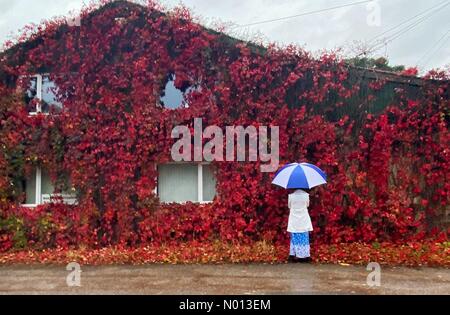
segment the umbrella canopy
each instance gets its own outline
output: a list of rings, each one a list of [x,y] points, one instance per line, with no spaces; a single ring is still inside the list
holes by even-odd
[[[306,188],[309,189],[326,183],[327,178],[325,173],[321,169],[314,165],[307,163],[291,163],[285,165],[279,170],[277,172],[272,182],[274,184],[282,187],[288,189]]]

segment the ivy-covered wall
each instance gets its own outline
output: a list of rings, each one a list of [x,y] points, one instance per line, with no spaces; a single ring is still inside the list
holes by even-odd
[[[87,9],[82,13],[81,26],[68,26],[64,20],[50,21],[37,32],[3,53],[0,61],[2,84],[0,88],[0,250],[8,250],[15,247],[91,246],[95,247],[118,243],[130,245],[197,239],[249,242],[262,239],[276,242],[286,240],[287,211],[286,192],[270,184],[272,173],[260,173],[260,163],[213,162],[217,180],[217,196],[212,204],[160,204],[154,193],[157,175],[155,165],[170,162],[171,132],[176,125],[192,125],[194,117],[202,117],[204,125],[280,126],[280,162],[311,161],[328,173],[329,184],[312,191],[310,212],[314,225],[313,242],[340,242],[386,240],[401,241],[447,234],[445,228],[433,226],[432,222],[449,207],[450,177],[448,74],[433,72],[423,79],[400,77],[396,81],[380,73],[378,78],[360,69],[352,68],[330,53],[315,59],[308,53],[295,47],[263,47],[235,40],[223,34],[208,30],[193,22],[184,8],[163,15],[154,4],[146,7],[116,0],[97,9]],[[50,204],[32,208],[21,207],[24,198],[18,183],[38,165],[49,169],[60,190],[65,190],[69,177],[78,194],[79,205]],[[63,111],[55,114],[29,116],[24,103],[22,77],[36,73],[49,73],[61,91],[59,96],[64,105]],[[197,87],[186,97],[190,107],[170,110],[161,106],[160,98],[169,74],[175,74],[177,88]]]

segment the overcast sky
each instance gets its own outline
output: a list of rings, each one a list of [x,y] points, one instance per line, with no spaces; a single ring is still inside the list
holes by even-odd
[[[370,47],[380,42],[374,56],[387,56],[391,64],[403,64],[407,66],[414,66],[419,63],[419,69],[448,68],[450,63],[450,0],[376,0],[375,2],[365,3],[313,14],[245,27],[234,27],[234,33],[246,39],[256,35],[266,40],[283,44],[295,43],[312,52],[317,52],[323,49],[331,50],[341,47],[347,52],[353,54],[357,47]],[[300,14],[363,1],[364,0],[223,0],[219,1],[203,0],[161,0],[160,2],[170,8],[182,2],[201,18],[204,23],[210,25],[219,21],[241,25]],[[37,23],[44,19],[67,14],[67,12],[81,8],[84,2],[89,3],[89,0],[0,0],[0,42],[7,40],[26,24]],[[368,43],[372,38],[395,27],[399,26],[377,38],[381,42],[372,41]]]

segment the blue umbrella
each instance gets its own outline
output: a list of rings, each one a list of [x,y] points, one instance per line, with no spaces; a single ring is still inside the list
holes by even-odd
[[[287,189],[292,189],[305,188],[309,189],[326,183],[327,176],[321,169],[314,165],[307,163],[291,163],[285,165],[276,173],[272,183]]]

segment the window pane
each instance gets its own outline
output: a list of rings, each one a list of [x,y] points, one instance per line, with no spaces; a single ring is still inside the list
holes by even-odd
[[[162,165],[158,167],[159,174],[158,175],[158,194],[161,202],[182,202],[191,201],[195,202],[198,201],[198,185],[197,181],[198,173],[198,166],[194,164],[170,164],[166,165]]]
[[[37,78],[35,77],[31,77],[33,78],[30,78],[24,95],[25,101],[26,106],[29,113],[34,112],[36,112],[36,103],[35,99],[37,95]]]
[[[202,170],[203,176],[203,201],[213,201],[214,198],[216,193],[216,182],[213,170],[211,166],[209,165],[203,165],[203,172]]]
[[[166,109],[167,108],[173,109],[178,108],[182,106],[184,102],[184,93],[180,90],[175,87],[175,75],[171,75],[169,78],[168,82],[166,84],[164,91],[164,95],[165,96],[161,97],[161,101]]]
[[[47,171],[42,170],[41,177],[41,192],[43,195],[48,194],[53,194],[54,192],[54,186],[49,175]]]
[[[43,76],[42,83],[42,112],[48,112],[52,109],[57,111],[61,109],[62,107],[62,103],[57,100],[57,92],[58,90],[56,85],[55,82],[51,81],[49,77],[47,76]]]
[[[25,189],[26,197],[25,204],[36,204],[36,171],[35,168],[25,180]]]

